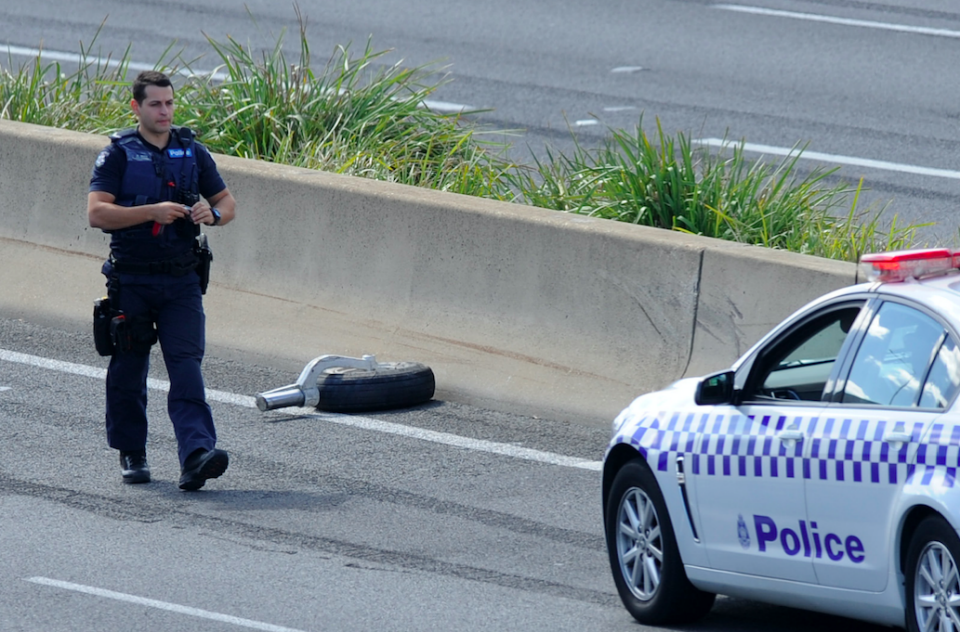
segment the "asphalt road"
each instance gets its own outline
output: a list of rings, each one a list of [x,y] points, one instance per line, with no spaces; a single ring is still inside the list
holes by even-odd
[[[106,447],[102,428],[104,359],[97,356],[85,331],[0,317],[0,631],[37,632],[142,629],[162,631],[259,629],[277,632],[474,630],[633,631],[641,629],[620,605],[610,575],[603,542],[598,467],[608,434],[604,429],[481,410],[439,400],[411,410],[366,416],[331,415],[298,408],[262,413],[252,404],[255,393],[296,380],[294,375],[243,361],[207,357],[206,380],[222,446],[232,454],[229,470],[197,493],[179,492],[175,439],[165,413],[163,364],[154,356],[149,408],[152,424],[148,449],[154,481],[139,487],[121,484],[116,452]],[[877,626],[723,597],[697,630],[713,632],[798,632],[811,629],[881,632]]]
[[[956,238],[959,170],[955,160],[960,84],[955,79],[960,40],[960,7],[937,0],[864,1],[836,0],[680,0],[515,2],[508,0],[457,0],[434,5],[393,0],[299,0],[315,63],[322,63],[337,44],[361,49],[370,37],[374,49],[396,51],[383,59],[417,65],[437,62],[448,65],[451,82],[437,91],[434,101],[441,107],[491,108],[477,119],[495,128],[520,130],[512,139],[518,161],[548,145],[569,151],[572,129],[586,145],[597,143],[609,128],[633,128],[643,115],[645,129],[652,131],[658,117],[668,132],[683,130],[693,138],[746,140],[753,155],[771,158],[799,144],[808,147],[804,167],[841,165],[840,177],[853,184],[862,177],[868,190],[860,209],[891,203],[887,212],[909,222],[938,222],[923,233],[929,240]],[[204,34],[221,41],[229,35],[254,49],[271,48],[286,28],[288,59],[296,60],[299,28],[293,6],[268,0],[169,2],[150,0],[5,0],[0,7],[0,66],[21,63],[43,45],[49,59],[71,59],[84,41],[91,55],[119,57],[129,44],[135,64],[152,65],[173,41],[198,70],[217,64]],[[94,35],[105,18],[105,26],[92,46]]]

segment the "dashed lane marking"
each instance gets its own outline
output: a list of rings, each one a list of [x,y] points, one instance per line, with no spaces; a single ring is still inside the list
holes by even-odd
[[[9,56],[41,57],[46,60],[74,63],[89,63],[109,67],[117,67],[121,60],[80,55],[76,53],[46,49],[42,49],[0,44],[0,52],[5,48]],[[477,109],[468,105],[427,99],[423,101],[424,107],[437,112],[446,113],[464,113]],[[186,76],[209,76],[219,81],[228,78],[225,73],[208,70],[198,70],[194,71],[183,69],[177,73]],[[137,71],[152,70],[156,68],[155,64],[148,64],[130,61],[127,65],[128,69]]]
[[[81,593],[94,596],[172,612],[247,628],[269,632],[303,632],[302,630],[271,624],[191,607],[84,585],[42,577],[31,577],[24,580],[33,583]]]
[[[713,8],[729,11],[818,22],[841,25],[933,36],[952,38],[960,38],[960,31],[864,20],[843,18],[825,15],[771,9],[751,6],[730,4],[714,4]]]
[[[750,143],[744,143],[742,148],[746,151],[772,155],[791,156],[799,154],[799,158],[890,171],[952,179],[960,179],[960,171],[932,168],[856,157],[808,151],[801,152],[796,148],[789,148]],[[739,143],[717,138],[694,139],[693,143],[703,145],[715,147],[739,147]]]

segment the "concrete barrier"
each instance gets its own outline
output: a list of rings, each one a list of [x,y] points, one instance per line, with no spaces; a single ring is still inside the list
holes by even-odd
[[[208,228],[215,255],[212,287],[206,298],[209,344],[227,352],[266,359],[297,370],[315,355],[376,353],[381,360],[417,360],[431,365],[437,376],[439,397],[560,419],[606,423],[638,393],[658,388],[682,376],[723,368],[779,320],[813,297],[854,281],[853,265],[517,205],[217,155],[221,173],[239,201],[237,221],[224,229]],[[20,288],[0,299],[2,310],[62,311],[81,323],[103,286],[96,261],[108,252],[106,235],[87,226],[85,203],[90,169],[106,138],[0,120],[0,238],[4,238],[0,284]],[[13,257],[56,262],[41,265],[40,279],[28,280],[7,268]],[[69,265],[68,287],[51,271]],[[58,301],[26,284],[57,289]]]

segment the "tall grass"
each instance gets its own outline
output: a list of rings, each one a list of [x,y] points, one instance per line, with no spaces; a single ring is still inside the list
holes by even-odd
[[[301,22],[299,59],[291,64],[285,57],[280,39],[274,49],[258,58],[236,40],[208,41],[222,63],[219,77],[192,78],[182,96],[182,123],[202,131],[201,140],[216,151],[251,158],[499,199],[513,197],[500,173],[512,167],[503,157],[505,147],[480,140],[474,127],[462,124],[459,118],[430,111],[423,104],[443,82],[439,69],[428,67],[406,68],[400,62],[390,65],[379,63],[387,51],[375,51],[369,42],[360,55],[354,56],[348,47],[338,46],[319,73],[311,69],[309,44]]]
[[[863,252],[907,248],[916,244],[919,225],[900,225],[895,215],[888,225],[881,221],[887,207],[859,209],[862,181],[853,187],[836,179],[838,169],[816,168],[804,174],[797,167],[802,148],[775,163],[748,160],[744,154],[744,143],[728,143],[717,154],[697,145],[682,132],[670,137],[657,119],[655,143],[638,124],[632,133],[614,128],[599,148],[587,149],[577,143],[569,156],[548,151],[544,159],[535,161],[535,169],[511,173],[515,188],[522,192],[522,201],[531,205],[825,257],[856,261]]]
[[[654,141],[644,132],[641,120],[632,132],[615,128],[599,147],[585,148],[574,139],[574,150],[568,155],[548,149],[544,157],[531,156],[532,165],[516,165],[507,158],[508,145],[490,142],[468,115],[433,112],[424,104],[446,80],[443,69],[432,65],[411,68],[383,60],[389,51],[375,51],[370,43],[357,55],[347,46],[337,46],[322,67],[314,69],[304,21],[300,15],[299,56],[293,63],[284,56],[282,34],[273,49],[258,55],[234,39],[207,39],[219,62],[215,72],[203,74],[191,70],[197,60],[186,60],[170,46],[155,66],[175,78],[177,84],[177,123],[194,128],[202,142],[215,152],[508,201],[855,262],[863,252],[911,247],[922,225],[901,225],[896,217],[884,224],[885,208],[858,208],[862,183],[852,186],[838,181],[836,169],[819,169],[804,173],[796,167],[802,150],[774,163],[744,157],[744,143],[730,143],[716,154],[694,143],[685,133],[666,134],[658,119]],[[82,48],[79,68],[67,75],[59,63],[45,64],[40,54],[29,64],[0,68],[0,118],[104,134],[136,124],[129,110],[129,48],[116,60],[90,56],[93,44]]]

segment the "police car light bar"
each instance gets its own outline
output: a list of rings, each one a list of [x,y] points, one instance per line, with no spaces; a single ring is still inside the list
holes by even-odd
[[[860,263],[860,274],[871,282],[897,282],[933,274],[941,274],[960,267],[960,253],[956,253],[946,248],[907,250],[862,255]]]

